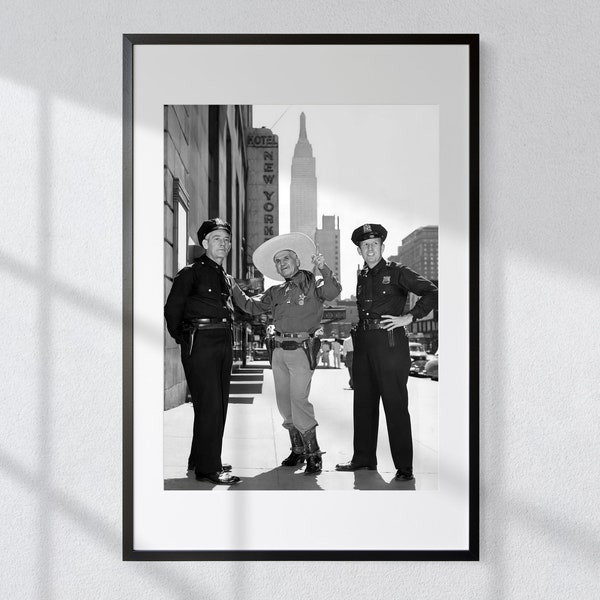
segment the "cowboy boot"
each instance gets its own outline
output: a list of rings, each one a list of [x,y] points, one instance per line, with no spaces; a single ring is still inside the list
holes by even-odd
[[[304,449],[303,441],[300,432],[295,427],[291,427],[289,430],[291,445],[291,454],[282,462],[282,466],[288,466],[293,467],[304,462],[305,458],[303,453]]]
[[[306,457],[306,467],[304,473],[306,475],[316,475],[322,471],[322,465],[321,452],[316,439],[316,427],[313,428],[301,434],[302,439],[304,443],[304,453]]]

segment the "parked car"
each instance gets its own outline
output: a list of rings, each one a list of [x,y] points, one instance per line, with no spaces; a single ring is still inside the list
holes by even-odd
[[[409,342],[409,348],[411,360],[411,365],[409,374],[413,376],[424,376],[424,369],[426,362],[427,364],[428,357],[423,346],[419,343],[413,342]]]
[[[425,376],[429,377],[434,381],[438,381],[438,353],[436,353],[433,358],[426,363],[424,370]]]

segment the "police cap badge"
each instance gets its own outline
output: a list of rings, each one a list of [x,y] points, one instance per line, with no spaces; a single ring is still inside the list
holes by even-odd
[[[353,231],[351,238],[353,243],[358,246],[362,240],[375,238],[380,238],[384,242],[387,236],[387,231],[381,224],[364,224]]]
[[[210,233],[216,230],[222,230],[226,231],[231,236],[231,228],[230,224],[219,218],[215,218],[206,221],[202,224],[197,233],[198,237],[198,243],[201,244],[205,237]]]

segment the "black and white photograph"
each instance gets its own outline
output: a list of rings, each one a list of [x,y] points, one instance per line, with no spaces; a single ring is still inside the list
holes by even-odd
[[[165,368],[164,469],[166,490],[211,490],[225,486],[232,490],[436,490],[438,465],[438,309],[439,120],[437,106],[216,106],[165,106]],[[287,259],[290,265],[277,265],[277,258]]]
[[[125,556],[129,559],[332,559],[351,555],[366,560],[477,559],[477,410],[477,278],[477,167],[477,37],[432,36],[320,38],[279,36],[195,36],[183,39],[134,37],[125,41],[125,223],[125,280],[125,316],[130,309],[132,336],[125,336],[124,440]],[[307,523],[290,537],[282,526],[292,515]],[[266,63],[277,77],[261,76],[256,67]]]

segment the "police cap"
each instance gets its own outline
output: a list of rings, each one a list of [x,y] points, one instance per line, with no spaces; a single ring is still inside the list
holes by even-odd
[[[375,238],[381,238],[382,242],[387,238],[387,231],[381,224],[364,224],[353,231],[351,238],[353,243],[358,246],[362,240]]]
[[[201,245],[202,242],[208,234],[216,230],[222,230],[226,231],[231,236],[231,228],[230,224],[226,222],[219,218],[215,218],[206,221],[202,224],[197,233],[198,241]]]

